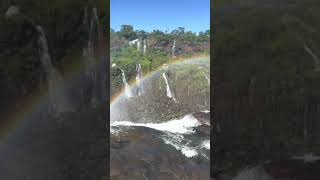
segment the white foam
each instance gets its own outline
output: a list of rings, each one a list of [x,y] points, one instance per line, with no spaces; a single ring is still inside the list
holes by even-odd
[[[181,151],[185,156],[189,158],[192,157],[197,156],[198,155],[198,151],[197,153],[196,149],[188,147],[186,147],[186,146],[182,148]]]
[[[181,151],[181,153],[185,155],[186,157],[190,158],[198,155],[198,153],[195,147],[191,147],[187,146],[188,142],[183,137],[183,135],[170,133],[168,133],[162,137],[163,140],[165,144],[167,144],[173,146],[176,150]]]
[[[202,147],[206,149],[210,150],[210,140],[207,140],[203,141],[203,142],[201,146]]]
[[[117,121],[112,123],[111,126],[141,126],[150,128],[162,131],[166,131],[168,132],[182,134],[190,134],[194,132],[195,131],[191,128],[201,125],[199,121],[191,115],[190,114],[185,116],[181,119],[176,119],[169,121],[161,123],[136,123],[128,121]]]
[[[209,113],[211,112],[208,110],[205,110],[200,112]]]
[[[305,154],[302,156],[294,156],[293,159],[297,159],[302,160],[306,163],[313,163],[320,160],[320,156],[317,156],[312,153],[307,153],[309,154]]]

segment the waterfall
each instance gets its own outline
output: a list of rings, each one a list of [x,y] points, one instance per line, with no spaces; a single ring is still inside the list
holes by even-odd
[[[173,43],[172,50],[172,56],[175,57],[175,50],[176,46],[176,42],[175,38]]]
[[[163,72],[163,77],[165,81],[166,84],[167,96],[171,98],[176,102],[176,100],[171,91],[170,88],[167,78],[165,72]]]
[[[63,80],[61,76],[52,64],[50,55],[49,53],[47,41],[42,27],[40,26],[36,26],[36,28],[39,34],[38,40],[40,61],[46,73],[48,83],[49,95],[49,100],[50,112],[55,116],[59,116],[62,112],[72,111],[73,109],[69,102],[68,101],[64,91]]]
[[[210,85],[210,78],[206,75],[204,75],[205,79],[208,81],[208,85]]]
[[[141,64],[137,64],[136,67],[137,76],[136,74],[137,88],[137,92],[138,96],[142,95],[144,92],[143,88],[143,84],[140,82],[142,78],[143,74],[142,73]]]
[[[140,39],[137,41],[137,49],[140,53],[141,52],[140,49],[141,49],[140,46],[141,46]]]
[[[132,94],[128,83],[127,83],[125,74],[123,69],[121,69],[122,73],[122,79],[125,90],[125,94],[128,98],[132,97]]]
[[[95,49],[98,43],[100,37],[99,30],[99,20],[98,16],[97,9],[95,6],[92,10],[91,15],[90,22],[88,22],[89,18],[88,17],[88,12],[87,8],[85,8],[84,13],[84,17],[83,24],[87,27],[88,33],[88,38],[86,46],[83,51],[83,55],[85,58],[86,69],[85,71],[86,77],[88,84],[86,88],[89,90],[90,97],[90,101],[91,105],[93,108],[97,107],[98,103],[101,101],[105,100],[104,93],[106,89],[104,80],[106,79],[105,69],[100,66],[104,66],[104,63],[103,65],[99,64],[99,62],[96,56]],[[83,90],[86,91],[88,90]]]
[[[143,54],[145,54],[147,49],[147,43],[146,39],[144,39],[143,46]]]
[[[85,27],[88,32],[90,30],[87,30],[91,27],[89,27],[88,16],[88,8],[86,7],[85,6],[84,11],[83,26]],[[83,48],[83,56],[88,56],[89,43],[87,41],[87,46]]]

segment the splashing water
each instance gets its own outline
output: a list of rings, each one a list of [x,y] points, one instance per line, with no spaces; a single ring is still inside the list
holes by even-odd
[[[167,122],[159,123],[136,123],[128,121],[117,121],[112,123],[111,126],[142,126],[158,130],[163,131],[165,131],[173,133],[186,134],[190,134],[194,132],[195,131],[191,128],[201,125],[201,123],[191,115],[187,115],[181,119],[175,119]]]

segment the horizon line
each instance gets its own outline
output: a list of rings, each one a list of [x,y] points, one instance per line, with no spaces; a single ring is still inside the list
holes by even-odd
[[[178,29],[180,27],[184,28],[183,26],[177,26],[176,28],[172,29],[168,29],[164,30],[160,28],[155,28],[151,30],[137,29],[135,29],[133,25],[127,24],[123,24],[120,26],[124,25],[128,25],[132,26],[134,31],[144,31],[148,33],[150,33],[156,30],[158,30],[164,32],[171,32]],[[210,27],[207,27],[209,28],[199,31],[188,30],[186,27],[185,30],[185,32],[190,32],[195,33],[204,32],[209,30],[210,32]],[[110,31],[112,28],[115,32],[119,32],[121,29],[121,27],[120,27],[117,29],[110,26]]]

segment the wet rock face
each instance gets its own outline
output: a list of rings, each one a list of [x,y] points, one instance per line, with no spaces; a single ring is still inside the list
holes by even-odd
[[[110,178],[114,180],[139,179],[144,179],[173,180],[177,179],[194,180],[209,180],[209,166],[205,166],[194,162],[184,156],[173,147],[164,143],[160,138],[161,133],[162,132],[143,127],[130,127],[122,130],[118,135],[110,134],[110,166]]]
[[[166,72],[167,80],[172,94],[174,98],[167,96],[167,85],[163,76],[164,71],[160,71],[147,79],[143,80],[144,93],[139,96],[135,93],[134,93],[133,97],[126,99],[124,98],[122,102],[115,106],[115,108],[120,109],[121,114],[127,114],[115,120],[121,120],[137,122],[153,122],[153,123],[165,121],[180,117],[186,114],[209,109],[210,105],[210,90],[208,81],[205,77],[208,72],[208,61],[204,61],[204,63],[199,65],[197,64],[185,64],[178,66],[174,66]],[[133,87],[131,92],[136,92],[137,87]]]
[[[208,112],[196,112],[192,114],[194,115],[193,116],[200,121],[201,125],[202,124],[210,125],[210,113]]]

